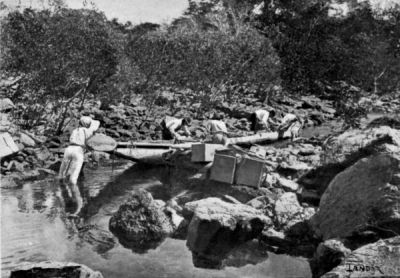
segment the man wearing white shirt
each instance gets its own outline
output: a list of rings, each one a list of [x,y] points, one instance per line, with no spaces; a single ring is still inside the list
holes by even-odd
[[[70,138],[70,144],[65,150],[63,160],[61,165],[59,174],[60,178],[68,178],[68,181],[72,184],[76,186],[79,175],[81,171],[84,160],[84,153],[86,149],[86,142],[94,133],[99,127],[100,123],[99,121],[93,120],[90,117],[84,116],[81,117],[79,122],[80,126],[72,131]]]
[[[209,120],[206,125],[206,127],[208,131],[212,136],[212,143],[219,144],[227,145],[228,143],[228,136],[227,138],[228,131],[226,125],[222,120],[224,115],[220,114],[216,114],[213,120]]]
[[[164,140],[178,139],[178,141],[181,137],[178,132],[182,131],[186,136],[190,136],[191,134],[188,128],[189,125],[190,127],[191,122],[191,118],[187,117],[180,119],[168,116],[166,116],[161,123],[162,131],[162,135]]]
[[[291,133],[291,139],[293,140],[299,136],[299,132],[303,125],[303,123],[302,119],[298,116],[292,113],[288,113],[283,117],[279,126],[278,129],[281,134],[289,129]]]
[[[269,129],[269,121],[271,121],[271,118],[274,118],[276,113],[275,112],[274,110],[268,111],[263,109],[259,109],[254,112],[253,113],[251,116],[251,128],[256,134],[259,129]]]

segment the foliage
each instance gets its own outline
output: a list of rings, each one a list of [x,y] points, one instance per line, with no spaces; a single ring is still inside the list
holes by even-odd
[[[151,93],[162,87],[172,87],[176,89],[189,89],[193,96],[192,102],[201,102],[203,108],[209,108],[219,101],[231,100],[236,88],[241,85],[250,84],[259,88],[265,88],[271,84],[279,81],[279,62],[268,40],[248,25],[243,24],[236,29],[234,33],[226,32],[227,18],[221,16],[213,28],[206,28],[196,20],[191,17],[176,23],[170,28],[161,29],[138,36],[130,36],[128,44],[127,54],[136,65],[141,74],[140,83],[142,92]]]
[[[376,88],[378,78],[383,91],[393,90],[397,85],[397,77],[393,75],[391,70],[385,70],[388,66],[398,68],[400,60],[394,60],[392,55],[388,51],[388,37],[384,36],[383,27],[386,23],[384,18],[377,15],[366,2],[361,3],[350,11],[347,15],[339,16],[330,16],[331,8],[330,1],[321,0],[315,1],[285,1],[281,0],[265,6],[263,14],[259,17],[260,27],[267,36],[272,39],[282,63],[282,80],[286,88],[293,92],[303,92],[320,93],[320,88],[316,85],[321,82],[331,82],[342,80],[371,92]]]
[[[21,91],[27,92],[31,99],[26,99],[29,108],[29,104],[40,104],[44,110],[48,101],[56,103],[53,107],[53,113],[59,109],[63,111],[56,130],[60,132],[68,109],[69,99],[80,95],[84,97],[88,94],[95,93],[98,86],[115,73],[118,61],[117,48],[113,43],[112,30],[104,15],[92,10],[76,10],[61,8],[53,12],[47,10],[37,11],[30,9],[26,9],[22,12],[17,11],[9,13],[2,26],[2,41],[6,50],[5,57],[4,69],[23,74]],[[14,96],[15,101],[22,97],[22,94]]]

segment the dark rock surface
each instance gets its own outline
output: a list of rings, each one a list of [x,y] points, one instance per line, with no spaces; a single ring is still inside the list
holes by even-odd
[[[396,151],[393,153],[384,153],[372,156],[362,159],[355,164],[336,176],[330,184],[321,199],[319,209],[312,219],[313,226],[317,232],[324,240],[338,237],[342,238],[349,237],[356,233],[371,230],[379,232],[379,229],[392,231],[392,234],[400,233],[400,182],[399,178],[400,174],[400,149],[396,147],[388,150]]]
[[[192,252],[193,260],[194,265],[198,267],[213,268],[222,268],[222,262],[230,251],[244,243],[259,236],[263,228],[271,225],[270,219],[257,210],[247,205],[227,203],[217,198],[208,198],[203,200],[187,203],[185,209],[193,214],[188,230],[187,245]]]
[[[121,205],[119,209],[112,217],[109,224],[110,230],[117,235],[121,243],[137,252],[144,252],[148,249],[157,247],[165,238],[168,235],[173,234],[174,228],[170,220],[163,210],[165,208],[153,199],[150,193],[142,189],[140,189],[133,193],[131,197],[126,203]]]
[[[32,264],[28,263],[21,266],[11,272],[10,278],[24,278],[28,277],[33,278],[52,278],[56,277],[75,278],[103,278],[101,273],[93,270],[84,265],[68,262],[59,262],[47,261],[45,262],[36,263]]]
[[[321,277],[325,278],[333,278],[356,277],[398,277],[400,274],[400,236],[390,238],[366,245],[354,251],[349,255],[335,268]]]

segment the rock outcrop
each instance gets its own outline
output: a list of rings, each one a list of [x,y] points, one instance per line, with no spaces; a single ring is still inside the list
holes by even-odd
[[[307,220],[314,214],[314,208],[303,208],[298,202],[296,194],[291,192],[287,192],[279,197],[275,204],[274,211],[274,218],[273,216],[274,223],[279,230],[283,230],[285,231],[297,223]]]
[[[333,278],[356,277],[399,277],[400,273],[400,236],[390,238],[366,245],[354,251],[344,259],[340,265],[321,277],[325,278]]]
[[[230,251],[244,243],[259,236],[264,228],[271,225],[271,220],[258,210],[246,205],[229,203],[223,201],[217,198],[207,198],[202,200],[191,202],[185,205],[186,215],[192,215],[188,230],[187,245],[192,252],[193,258],[193,262],[196,267],[215,268],[222,268],[222,262]]]
[[[369,231],[380,234],[385,237],[391,236],[400,233],[400,149],[392,145],[387,145],[387,153],[376,154],[362,159],[341,173],[336,176],[322,196],[319,209],[312,219],[312,223],[318,234],[325,240],[333,238],[345,238]]]
[[[359,161],[360,159],[384,152],[392,152],[395,150],[389,150],[400,146],[400,131],[385,126],[380,126],[382,127],[363,130],[357,129],[347,131],[340,135],[329,138],[324,143],[324,154],[322,158],[323,165],[303,175],[298,181],[305,189],[314,191],[320,196],[322,195],[335,176]]]
[[[24,264],[15,269],[11,273],[10,278],[21,278],[25,277],[36,278],[45,278],[62,277],[79,278],[83,277],[88,278],[103,278],[102,273],[95,271],[84,265],[68,262],[62,262],[44,261],[46,262],[34,263],[30,263]]]
[[[165,214],[163,205],[153,199],[150,193],[142,189],[136,191],[126,203],[120,206],[119,210],[111,217],[109,225],[112,232],[117,235],[121,243],[125,246],[137,252],[141,253],[147,251],[148,249],[155,248],[164,240],[166,236],[172,234],[174,229],[168,216]]]

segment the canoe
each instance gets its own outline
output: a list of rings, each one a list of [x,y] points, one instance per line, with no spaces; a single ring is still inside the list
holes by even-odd
[[[118,142],[117,144],[117,148],[133,148],[154,149],[183,149],[187,149],[191,148],[192,144],[196,142],[173,144],[172,142],[166,141],[154,141],[152,142]]]
[[[164,158],[166,154],[171,152],[174,150],[167,148],[116,148],[113,153],[117,156],[130,160],[141,163],[151,164],[156,165],[160,165],[168,163]]]
[[[135,142],[118,142],[117,148],[112,152],[117,156],[137,162],[156,165],[169,164],[167,159],[168,154],[172,154],[175,150],[186,150],[191,149],[192,142],[188,143],[174,144],[170,141],[161,141],[139,142]]]

